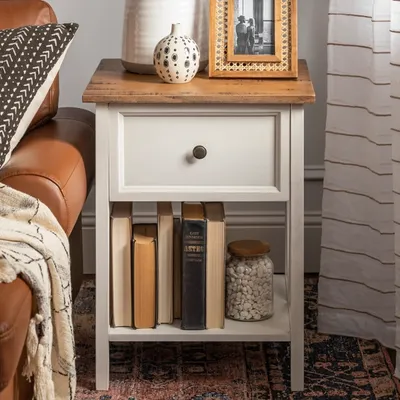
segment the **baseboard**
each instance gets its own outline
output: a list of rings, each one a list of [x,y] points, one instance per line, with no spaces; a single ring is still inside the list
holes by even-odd
[[[309,181],[323,181],[324,177],[325,168],[323,164],[319,165],[318,164],[316,165],[306,165],[304,171],[304,179],[306,182]]]
[[[277,272],[283,272],[284,268],[285,228],[285,215],[283,211],[259,211],[255,212],[247,211],[242,212],[230,212],[227,216],[227,241],[242,239],[246,238],[251,239],[259,239],[268,241],[271,245],[271,255]],[[305,272],[310,273],[319,272],[320,256],[321,226],[321,211],[309,211],[305,213]],[[84,264],[85,267],[84,274],[95,274],[95,217],[93,213],[84,213],[83,218]],[[134,215],[137,222],[154,221],[154,213],[142,212]]]

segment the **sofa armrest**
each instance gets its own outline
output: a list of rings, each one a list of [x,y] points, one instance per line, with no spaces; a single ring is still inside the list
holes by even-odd
[[[56,217],[69,236],[81,212],[94,178],[95,132],[95,117],[93,113],[86,110],[74,108],[61,108],[55,118],[42,126],[33,130],[23,138],[13,153],[9,161],[0,171],[0,182],[37,198],[47,205]]]

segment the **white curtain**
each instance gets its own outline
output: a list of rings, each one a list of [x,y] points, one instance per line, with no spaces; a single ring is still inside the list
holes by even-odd
[[[331,0],[329,14],[328,55],[328,104],[326,128],[325,173],[323,197],[323,211],[322,246],[318,309],[318,327],[321,332],[379,340],[383,345],[400,350],[400,0]],[[396,375],[400,375],[400,351],[398,351]]]

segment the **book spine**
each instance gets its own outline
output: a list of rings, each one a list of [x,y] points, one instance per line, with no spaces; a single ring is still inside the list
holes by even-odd
[[[135,247],[135,242],[133,238],[131,238],[130,246],[131,248],[131,283],[132,293],[131,300],[132,320],[132,328],[136,330],[135,321],[135,310],[134,312],[135,304],[135,295],[137,294],[135,288],[135,278],[134,280],[135,272],[135,265],[134,261]]]
[[[174,294],[173,302],[174,300],[174,319],[181,319],[182,314],[181,309],[181,296],[182,292],[181,288],[182,276],[181,261],[182,255],[181,246],[182,242],[181,233],[181,218],[174,218],[174,222],[173,235],[174,236],[173,243],[173,266],[174,288],[173,292]]]
[[[157,297],[158,287],[157,282],[158,274],[157,251],[157,242],[156,238],[153,242],[146,245],[140,245],[136,244],[135,240],[132,240],[131,244],[132,252],[132,286],[133,290],[132,301],[133,329],[141,329],[136,325],[138,318],[143,318],[143,312],[138,312],[139,315],[135,317],[135,300],[142,307],[146,305],[146,313],[147,315],[145,324],[149,325],[141,328],[149,329],[151,328],[156,329],[158,317]],[[142,251],[155,254],[152,258],[154,264],[150,262],[140,265],[135,264],[135,253]],[[145,284],[139,280],[135,283],[135,269],[137,273],[140,268],[142,275],[146,280]],[[145,285],[150,281],[154,289],[149,291],[148,286]],[[147,275],[144,271],[144,268],[147,269]],[[155,307],[153,308],[149,308],[151,304]],[[146,323],[151,319],[151,324]],[[143,249],[138,249],[139,245]],[[155,318],[151,318],[152,313]],[[142,319],[139,323],[143,323]]]
[[[182,222],[182,317],[181,328],[185,330],[201,330],[206,328],[206,233],[206,220],[184,220]]]

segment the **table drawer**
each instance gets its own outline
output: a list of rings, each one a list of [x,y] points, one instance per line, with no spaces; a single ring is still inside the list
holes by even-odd
[[[289,179],[288,178],[289,133],[290,108],[286,106],[278,107],[256,106],[199,106],[175,105],[169,106],[143,105],[121,106],[123,105],[110,106],[111,129],[110,134],[110,196],[112,201],[120,200],[153,201],[163,200],[170,201],[218,200],[223,201],[278,201],[287,200]]]

